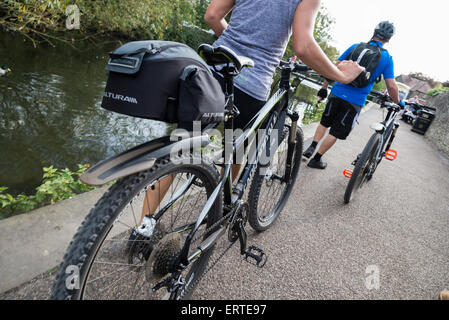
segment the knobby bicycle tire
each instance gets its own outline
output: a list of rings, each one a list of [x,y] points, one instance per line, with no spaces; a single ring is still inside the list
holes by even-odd
[[[294,186],[300,167],[303,145],[303,133],[301,128],[297,127],[296,138],[296,146],[293,155],[291,178],[289,182],[283,182],[280,186],[281,188],[283,183],[286,187],[278,193],[274,192],[270,194],[271,189],[267,190],[271,200],[274,198],[274,202],[268,207],[264,205],[260,206],[261,191],[264,185],[270,181],[266,179],[267,176],[261,172],[262,168],[259,163],[256,169],[253,180],[250,187],[248,198],[250,209],[248,216],[248,221],[253,229],[259,232],[264,231],[271,227],[279,215],[285,205]],[[279,148],[286,142],[288,146],[289,131],[286,126],[284,128],[282,138],[276,150],[278,154]],[[261,207],[265,209],[269,208],[268,212],[266,212],[264,216],[261,216]],[[273,186],[276,182],[271,181]],[[285,150],[285,154],[288,154],[287,150]],[[283,162],[286,166],[286,160]]]
[[[354,193],[362,186],[367,172],[367,167],[369,167],[375,155],[377,149],[380,142],[380,134],[376,133],[371,136],[356,164],[348,184],[344,196],[344,201],[347,205],[353,197]]]
[[[85,299],[86,282],[97,255],[105,240],[115,223],[121,216],[124,210],[131,205],[135,196],[141,194],[145,187],[162,177],[172,177],[186,171],[187,176],[192,175],[200,178],[208,198],[216,187],[219,175],[215,167],[201,159],[195,162],[190,155],[178,160],[175,164],[167,158],[160,160],[150,169],[121,179],[111,186],[90,212],[76,233],[67,250],[59,269],[53,289],[52,299]],[[186,277],[186,283],[196,284],[196,278],[202,274],[212,253],[213,247],[203,253],[197,260],[193,262],[189,273]],[[205,229],[219,220],[222,215],[222,191],[218,197],[208,214],[206,218]],[[71,266],[76,266],[79,271],[78,279],[79,287],[67,287],[68,278],[67,269]],[[116,291],[107,294],[105,298],[115,298],[114,294],[122,298],[124,289],[120,287]],[[193,292],[193,288],[189,288],[189,293],[182,298],[188,299]],[[182,292],[178,292],[177,296],[172,294],[169,298],[176,299]],[[188,157],[190,164],[183,164]],[[131,288],[132,283],[122,285]],[[99,287],[98,290],[105,290],[105,287]],[[166,290],[162,287],[159,291]],[[138,268],[130,265],[130,268]],[[149,292],[153,289],[149,287]]]

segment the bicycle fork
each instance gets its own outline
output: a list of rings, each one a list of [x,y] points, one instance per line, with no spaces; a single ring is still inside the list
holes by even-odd
[[[390,150],[390,148],[395,137],[398,129],[400,125],[397,121],[396,123],[395,121],[393,130],[388,142],[384,150],[383,156],[384,156],[389,160],[393,160],[396,158],[397,154],[397,152],[393,152],[395,153],[390,156],[389,152]]]
[[[291,120],[292,122],[290,129],[288,143],[288,148],[287,159],[285,176],[284,178],[285,182],[289,182],[291,178],[291,177],[293,162],[294,150],[295,152],[297,142],[296,139],[297,124],[299,119],[300,118],[298,113],[297,112],[293,112],[293,113],[288,112],[287,114]]]

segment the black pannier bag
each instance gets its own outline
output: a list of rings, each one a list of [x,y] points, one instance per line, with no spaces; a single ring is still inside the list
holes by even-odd
[[[184,44],[166,41],[149,40],[130,42],[111,52],[109,61],[106,68],[109,72],[101,107],[121,114],[173,123],[184,121],[200,120],[204,123],[223,121],[223,117],[214,117],[210,115],[224,113],[225,98],[219,83],[214,77],[208,66],[194,50]],[[191,83],[199,85],[195,90],[180,89],[180,88],[191,87]],[[199,98],[192,97],[191,94],[198,94]]]
[[[210,70],[205,70],[195,65],[190,65],[185,68],[180,78],[180,88],[179,95],[180,105],[178,109],[178,119],[185,122],[196,121],[200,121],[205,124],[224,121],[224,111],[225,99],[220,83],[214,78],[212,82],[210,78],[212,75]]]

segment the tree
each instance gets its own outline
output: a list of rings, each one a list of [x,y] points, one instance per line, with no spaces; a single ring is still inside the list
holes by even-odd
[[[331,27],[335,22],[335,20],[329,13],[326,7],[321,6],[316,19],[314,31],[314,37],[320,47],[329,58],[330,60],[335,62],[339,56],[339,51],[334,47],[329,44],[332,40],[332,37],[329,32]],[[292,47],[292,42],[291,38],[284,57],[285,58],[294,57],[295,53]]]
[[[337,49],[329,44],[333,40],[329,32],[331,27],[335,22],[335,20],[329,13],[326,7],[322,6],[319,11],[316,20],[314,32],[314,37],[317,42],[326,54],[332,61],[336,61],[339,55],[339,53]]]
[[[205,23],[204,19],[204,15],[211,1],[212,0],[198,0],[196,1],[195,10],[195,20],[194,18],[195,25],[199,27],[207,30],[211,28]]]

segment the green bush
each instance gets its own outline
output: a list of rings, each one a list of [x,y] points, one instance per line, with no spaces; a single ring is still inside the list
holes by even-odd
[[[87,186],[79,180],[79,178],[89,166],[87,165],[80,165],[77,171],[73,172],[66,168],[64,169],[57,169],[52,166],[43,168],[43,183],[36,188],[36,193],[33,195],[27,195],[21,194],[15,197],[7,193],[6,194],[7,187],[0,187],[0,218],[5,218],[11,215],[30,211],[36,208],[46,205],[55,203],[59,201],[67,199],[81,193],[95,189],[96,187]]]
[[[427,96],[434,97],[442,93],[444,93],[449,92],[449,87],[439,87],[441,88],[436,88],[432,89],[427,92]]]
[[[73,45],[74,41],[94,35],[105,35],[134,40],[149,39],[179,41],[189,44],[197,39],[191,39],[191,33],[183,26],[185,23],[206,28],[203,19],[205,11],[210,1],[206,0],[193,1],[189,0],[175,0],[171,1],[151,0],[132,1],[128,0],[99,0],[95,1],[87,0],[4,0],[0,5],[0,23],[14,30],[22,33],[37,44],[39,42],[45,42],[53,44],[54,40],[60,40]],[[66,30],[65,22],[67,18],[66,9],[69,5],[77,5],[80,11],[80,30]]]

